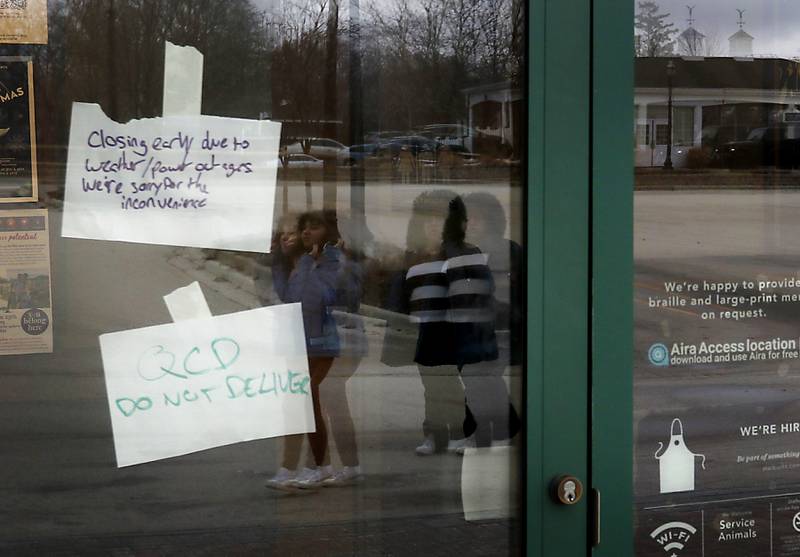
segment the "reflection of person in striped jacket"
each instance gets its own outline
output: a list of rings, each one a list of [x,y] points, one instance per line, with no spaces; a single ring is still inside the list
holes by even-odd
[[[464,386],[467,408],[464,432],[470,440],[467,444],[488,447],[495,441],[505,440],[511,437],[509,412],[511,408],[509,394],[503,378],[506,362],[499,357],[496,327],[495,286],[487,255],[477,247],[466,242],[465,235],[468,220],[465,204],[458,196],[451,202],[443,236],[443,254],[446,259],[448,321],[452,328],[454,362],[457,366]]]
[[[424,390],[424,410],[423,431],[426,440],[416,449],[417,454],[424,455],[455,448],[463,442],[464,402],[464,391],[452,358],[453,350],[452,328],[447,322],[447,288],[442,249],[443,228],[448,212],[449,202],[456,196],[452,191],[435,190],[422,193],[414,201],[406,239],[405,270],[393,283],[388,304],[390,309],[409,315],[412,321],[418,324],[418,334],[413,361],[417,364]]]
[[[461,197],[453,196],[449,201],[437,253],[431,250],[415,264],[410,266],[405,276],[404,288],[408,314],[420,325],[415,356],[425,391],[425,420],[422,427],[427,439],[417,449],[418,454],[425,455],[448,448],[458,450],[466,444],[475,443],[479,446],[489,446],[493,440],[509,439],[509,395],[502,376],[506,362],[499,359],[497,339],[495,333],[494,280],[487,263],[488,257],[476,247],[465,242],[467,219],[466,209]],[[424,204],[435,206],[434,200],[442,201],[442,192],[431,192],[415,201],[415,209]],[[464,433],[475,436],[468,442],[464,440]],[[424,223],[410,223],[423,231]],[[468,404],[464,408],[464,396]]]

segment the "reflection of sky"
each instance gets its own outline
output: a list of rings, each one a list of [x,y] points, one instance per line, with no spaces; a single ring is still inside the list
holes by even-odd
[[[737,8],[746,10],[744,14],[745,30],[755,38],[753,45],[754,55],[775,55],[788,58],[800,56],[800,1],[796,0],[656,0],[663,13],[670,13],[670,19],[680,31],[686,28],[688,14],[687,5],[695,6],[693,16],[696,21],[694,25],[697,30],[707,35],[716,37],[722,55],[728,55],[728,37],[738,30],[737,21],[738,17]],[[280,13],[282,4],[316,4],[322,0],[249,0],[257,9]],[[380,7],[392,4],[392,0],[360,0],[362,9],[372,6]],[[345,13],[351,0],[339,0],[342,16],[346,17]],[[633,0],[638,4],[639,0]]]
[[[671,13],[670,19],[680,31],[686,28],[688,15],[687,5],[695,6],[693,16],[695,20],[694,27],[702,33],[717,36],[721,50],[721,55],[728,55],[728,38],[738,30],[738,14],[736,9],[744,9],[744,30],[754,37],[753,50],[755,55],[773,55],[790,58],[800,56],[800,3],[796,0],[656,0],[663,13]]]

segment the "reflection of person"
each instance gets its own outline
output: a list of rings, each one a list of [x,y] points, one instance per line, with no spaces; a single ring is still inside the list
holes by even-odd
[[[273,264],[273,286],[281,301],[288,303],[301,303],[307,350],[315,424],[315,432],[307,434],[313,457],[314,464],[297,472],[304,435],[292,435],[284,437],[284,453],[282,467],[268,483],[274,487],[316,487],[334,476],[331,467],[325,464],[327,449],[327,432],[320,399],[320,386],[330,369],[334,359],[339,353],[339,340],[332,312],[341,290],[360,288],[360,282],[341,280],[343,254],[335,215],[331,212],[313,212],[300,215],[294,235],[285,220],[276,240],[275,258]]]
[[[470,301],[470,322],[467,326],[464,319],[456,319],[456,338],[463,339],[461,373],[469,409],[475,422],[465,431],[469,435],[474,430],[474,440],[478,447],[511,439],[518,431],[522,424],[511,402],[503,375],[508,365],[520,365],[522,356],[522,306],[517,282],[522,265],[522,250],[518,244],[504,237],[506,225],[505,211],[495,197],[485,193],[474,193],[465,197],[464,202],[469,215],[468,222],[466,213],[456,217],[466,228],[464,237],[478,245],[467,249],[481,252],[488,261],[488,268],[482,260],[479,267],[472,267],[469,273],[473,275],[471,290],[474,295]],[[456,297],[462,294],[453,280],[454,265],[449,261],[448,274],[450,279],[451,307],[455,304]],[[479,286],[481,280],[485,281],[486,289]],[[497,331],[502,342],[498,343]]]
[[[362,244],[361,233],[353,233],[350,221],[338,220],[338,227],[342,237],[339,277],[336,296],[336,304],[332,313],[337,326],[339,341],[339,352],[320,390],[322,404],[330,434],[334,441],[342,466],[341,470],[335,471],[331,477],[324,480],[322,484],[329,487],[349,485],[360,479],[361,475],[355,429],[347,395],[347,383],[355,373],[367,351],[367,338],[362,317],[358,314],[362,295],[363,269],[359,262],[364,259],[353,247]],[[330,451],[327,451],[323,465],[330,466]]]
[[[509,351],[507,364],[519,366],[522,362],[524,320],[523,319],[522,290],[519,281],[523,267],[523,250],[518,243],[505,237],[507,222],[505,211],[496,197],[488,193],[478,192],[469,194],[464,199],[469,218],[466,234],[466,240],[480,248],[482,252],[488,254],[488,262],[495,285],[496,323],[497,329],[505,332]]]
[[[416,181],[416,159],[407,146],[403,146],[398,155],[398,165],[402,183],[412,183],[412,176],[414,181]]]
[[[455,197],[455,193],[445,190],[436,190],[423,193],[415,199],[408,228],[404,270],[393,282],[389,302],[389,308],[409,315],[419,326],[414,359],[419,371],[424,391],[423,443],[416,448],[417,455],[425,456],[448,449],[454,449],[463,442],[464,406],[464,392],[453,357],[453,345],[452,328],[447,321],[447,293],[442,246],[443,231],[450,201]]]

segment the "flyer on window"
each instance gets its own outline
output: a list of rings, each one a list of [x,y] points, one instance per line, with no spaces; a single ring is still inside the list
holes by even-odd
[[[0,211],[0,355],[48,353],[53,351],[50,253],[47,209]]]
[[[27,202],[36,202],[38,197],[33,80],[32,64],[29,58],[17,57],[0,57],[0,203]]]
[[[47,0],[0,0],[0,43],[11,44],[47,44],[48,40],[47,13]]]

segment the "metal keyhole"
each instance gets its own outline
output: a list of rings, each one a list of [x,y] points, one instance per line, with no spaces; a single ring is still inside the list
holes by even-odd
[[[563,475],[553,479],[550,488],[551,497],[558,503],[566,505],[572,505],[576,504],[581,500],[583,493],[583,487],[581,482],[577,477],[569,475]]]
[[[571,503],[575,502],[577,498],[576,491],[576,484],[572,481],[568,481],[563,484],[564,498]]]

